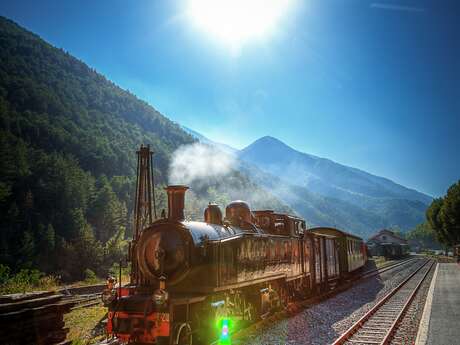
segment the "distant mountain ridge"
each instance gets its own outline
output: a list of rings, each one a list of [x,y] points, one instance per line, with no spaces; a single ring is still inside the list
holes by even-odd
[[[200,133],[189,128],[185,126],[181,126],[182,129],[193,137],[201,143],[217,147],[218,148],[222,151],[227,153],[232,154],[236,153],[238,150],[226,144],[214,141],[208,138]]]
[[[310,226],[332,226],[342,228],[360,235],[366,238],[377,230],[386,227],[398,228],[405,231],[424,221],[424,213],[432,198],[422,193],[398,184],[386,178],[373,175],[362,170],[340,164],[328,159],[301,152],[290,147],[274,137],[266,136],[257,140],[240,151],[233,149],[239,160],[240,169],[257,184],[272,192],[275,196],[305,218]],[[216,143],[197,132],[190,129],[186,131],[201,142],[221,148],[225,144]]]
[[[404,187],[386,178],[376,176],[359,169],[346,166],[325,158],[315,156],[295,150],[279,140],[268,135],[259,139],[239,152],[239,157],[245,161],[249,161],[264,170],[272,173],[292,184],[305,186],[313,191],[323,194],[334,195],[341,199],[346,197],[342,194],[349,193],[370,197],[385,198],[399,198],[418,201],[428,204],[432,201],[431,197],[415,190]]]
[[[313,225],[323,225],[340,227],[367,237],[375,231],[383,227],[397,227],[404,231],[412,228],[424,220],[424,213],[432,198],[424,194],[397,184],[388,179],[370,174],[364,171],[339,164],[327,159],[300,152],[290,147],[276,138],[267,136],[257,140],[253,143],[239,152],[238,156],[241,161],[254,166],[268,175],[263,178],[259,174],[255,179],[257,183],[271,190],[273,194],[286,203]]]

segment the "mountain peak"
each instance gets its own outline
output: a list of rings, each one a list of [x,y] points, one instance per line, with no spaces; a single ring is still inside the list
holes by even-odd
[[[274,137],[270,136],[263,136],[252,143],[242,150],[243,151],[251,150],[259,148],[263,148],[265,150],[294,150],[286,144],[280,140]]]
[[[269,142],[274,143],[286,145],[283,142],[278,139],[274,137],[270,136],[267,135],[260,138],[253,142],[255,143],[252,144],[259,143],[265,143]]]

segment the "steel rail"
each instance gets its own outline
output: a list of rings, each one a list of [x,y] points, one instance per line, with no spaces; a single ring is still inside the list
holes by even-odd
[[[378,274],[383,273],[390,270],[400,266],[405,265],[411,262],[414,262],[418,260],[418,258],[410,258],[400,261],[375,269],[366,271],[361,274],[358,279],[363,279],[367,278],[372,277]]]
[[[390,328],[382,342],[382,345],[390,344],[389,343],[393,334],[406,311],[412,302],[415,296],[422,284],[425,280],[428,274],[433,266],[435,262],[433,261],[432,260],[431,265],[418,284],[408,299],[400,312]]]
[[[378,302],[345,332],[337,339],[334,341],[333,345],[339,345],[343,344],[353,336],[357,330],[359,330],[370,317],[376,313],[380,308],[382,306],[393,296],[416,274],[432,260],[428,260],[421,265],[412,273],[405,279],[396,287],[387,294]]]

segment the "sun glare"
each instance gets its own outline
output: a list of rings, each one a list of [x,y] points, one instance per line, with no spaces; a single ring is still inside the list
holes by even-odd
[[[233,49],[239,50],[246,42],[252,39],[258,39],[263,38],[275,30],[281,18],[285,13],[288,7],[290,0],[188,0],[188,16],[196,27],[209,34],[222,43],[228,45]]]

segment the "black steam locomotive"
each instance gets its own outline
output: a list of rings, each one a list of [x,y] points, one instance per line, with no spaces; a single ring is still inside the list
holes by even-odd
[[[150,204],[152,199],[150,188],[153,184],[151,169],[151,154],[148,148],[142,147],[138,154],[139,167],[135,211],[135,233],[129,252],[132,269],[130,284],[116,288],[110,283],[103,296],[109,310],[107,332],[122,343],[188,345],[193,343],[208,344],[214,343],[227,344],[234,329],[242,323],[252,322],[286,305],[294,298],[302,298],[329,289],[338,283],[340,279],[363,266],[366,259],[364,246],[361,239],[336,229],[318,228],[307,232],[305,221],[297,217],[266,210],[252,212],[246,202],[235,201],[226,206],[224,218],[218,205],[211,204],[204,210],[204,221],[186,221],[184,217],[184,199],[187,186],[170,186],[166,188],[168,199],[168,213],[152,223]]]

